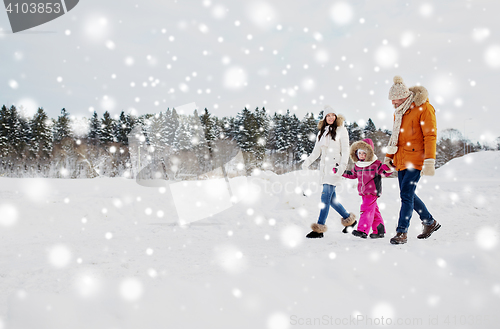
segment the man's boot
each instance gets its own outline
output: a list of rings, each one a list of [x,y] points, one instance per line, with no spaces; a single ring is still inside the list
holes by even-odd
[[[407,242],[407,233],[405,232],[397,232],[396,236],[390,239],[390,243],[393,244],[403,244]]]
[[[432,224],[428,225],[423,224],[423,229],[422,233],[417,236],[418,239],[425,239],[429,238],[432,234],[434,232],[438,230],[441,226],[435,219],[434,222]]]

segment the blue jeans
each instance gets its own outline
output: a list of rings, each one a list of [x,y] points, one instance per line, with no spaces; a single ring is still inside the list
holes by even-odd
[[[318,220],[318,224],[325,225],[326,219],[329,213],[330,206],[338,212],[342,217],[342,218],[346,218],[350,215],[340,203],[336,199],[335,186],[327,184],[323,184],[323,189],[321,197],[321,202],[325,205],[321,211]]]
[[[435,221],[422,201],[415,193],[416,187],[420,177],[420,170],[414,169],[406,169],[398,172],[398,178],[400,190],[401,206],[398,223],[397,232],[407,232],[409,227],[413,209],[420,215],[421,222],[425,225],[430,225]]]

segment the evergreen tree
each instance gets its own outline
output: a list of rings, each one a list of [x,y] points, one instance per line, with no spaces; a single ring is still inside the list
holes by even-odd
[[[279,114],[275,116],[275,133],[276,147],[278,155],[276,159],[276,166],[281,168],[284,172],[290,171],[293,167],[295,162],[300,158],[300,154],[297,141],[297,137],[299,133],[299,124],[300,122],[295,115],[290,115],[290,111],[288,109],[285,115]]]
[[[178,129],[176,130],[175,135],[175,149],[182,151],[185,151],[190,149],[192,145],[191,142],[191,133],[188,124],[185,120],[180,120]]]
[[[50,157],[52,149],[52,139],[51,128],[49,124],[49,120],[47,115],[42,108],[38,108],[37,112],[35,114],[31,123],[32,138],[30,142],[31,150],[37,160],[48,160]]]
[[[371,118],[369,118],[363,130],[363,135],[365,135],[361,137],[365,138],[369,138],[373,140],[375,138],[375,132],[377,131],[376,127]]]
[[[18,120],[20,143],[16,146],[19,153],[23,158],[29,157],[29,145],[32,139],[32,132],[30,123],[30,119],[28,118],[26,112],[21,105],[18,115],[17,120]]]
[[[148,131],[149,142],[150,146],[153,146],[157,155],[162,154],[165,149],[167,145],[165,141],[165,137],[164,133],[165,127],[165,119],[164,114],[161,112],[156,114],[149,120]]]
[[[266,138],[266,150],[270,153],[271,159],[277,150],[276,133],[276,128],[279,118],[277,113],[274,113],[274,116],[269,120],[268,125],[268,132]]]
[[[192,145],[192,149],[197,158],[198,164],[197,170],[198,174],[204,173],[212,170],[209,145],[205,135],[205,128],[201,121],[201,120],[196,109],[193,114],[190,118],[190,128],[192,137],[191,139]]]
[[[8,138],[7,143],[9,151],[8,150],[9,155],[14,162],[20,165],[24,165],[25,163],[21,161],[29,156],[29,152],[28,145],[31,134],[29,124],[26,118],[25,119],[13,104],[9,111],[7,120],[8,124],[7,137]]]
[[[10,128],[9,123],[10,112],[8,108],[7,108],[4,104],[0,110],[0,157],[6,157],[9,153],[9,145],[10,147],[9,138],[9,132]]]
[[[129,125],[127,117],[124,112],[123,110],[120,114],[118,121],[116,125],[116,130],[115,135],[118,143],[122,144],[123,145],[128,145],[128,135],[131,131],[133,129]]]
[[[324,110],[321,110],[318,114],[317,120],[319,121],[323,119],[324,115]]]
[[[290,163],[294,165],[297,161],[299,161],[302,154],[300,151],[299,147],[300,147],[299,141],[297,137],[300,133],[299,129],[300,127],[300,121],[294,113],[290,118],[290,128],[292,136],[292,149],[290,150],[290,154],[291,158],[289,159],[294,163]]]
[[[367,132],[374,132],[376,131],[376,127],[371,118],[369,118],[367,123],[364,129],[366,133]]]
[[[55,122],[53,129],[54,142],[59,142],[63,140],[64,138],[68,137],[72,137],[72,135],[70,127],[70,120],[69,113],[66,112],[65,108],[61,109],[61,114]]]
[[[103,118],[101,121],[101,134],[100,139],[101,143],[105,144],[110,143],[115,141],[115,137],[114,134],[116,130],[116,123],[114,119],[113,119],[108,111],[107,111],[103,113]]]
[[[236,126],[236,119],[232,117],[224,117],[221,119],[217,119],[216,122],[219,132],[219,139],[236,140],[236,135],[237,131]]]
[[[349,139],[351,143],[361,140],[362,135],[362,131],[358,124],[356,122],[350,123],[352,124],[347,125],[348,135],[349,133]]]
[[[244,152],[251,152],[254,147],[256,146],[257,142],[256,134],[258,129],[258,124],[256,120],[254,115],[245,107],[238,115],[236,121],[236,130],[237,128],[236,138],[238,145]]]
[[[100,140],[101,134],[101,123],[95,110],[89,122],[89,130],[88,137],[91,141],[95,142]]]
[[[11,147],[17,151],[17,149],[18,145],[22,143],[22,136],[20,118],[19,114],[15,106],[13,105],[12,105],[9,112],[8,123],[9,127],[8,136]]]
[[[308,113],[301,122],[299,127],[298,144],[298,151],[301,156],[303,154],[308,155],[312,152],[316,141],[317,131],[317,123],[312,113]]]
[[[178,143],[177,142],[176,137],[177,131],[179,128],[179,117],[174,107],[171,112],[168,108],[166,115],[165,128],[165,137],[166,143],[169,147],[176,148]]]
[[[203,130],[204,134],[206,140],[210,151],[211,151],[212,147],[212,142],[218,138],[219,134],[218,128],[215,122],[206,108],[205,107],[204,113],[200,118],[201,125],[203,126]]]
[[[128,114],[125,116],[125,120],[123,123],[122,120],[123,120],[120,116],[120,121],[121,125],[119,126],[124,130],[122,133],[122,137],[124,133],[126,137],[127,138],[123,141],[124,145],[128,145],[128,136],[133,133],[132,132],[137,124],[138,124],[138,118],[132,115],[133,114]],[[122,128],[124,124],[126,128]]]
[[[285,115],[278,115],[278,120],[276,124],[276,138],[277,150],[283,153],[287,153],[293,150],[293,148],[296,143],[298,131],[297,130],[298,127],[297,122],[298,121],[295,115],[290,116],[290,112],[288,109]]]
[[[245,107],[238,115],[235,121],[235,129],[234,133],[238,147],[243,151],[243,155],[248,175],[252,169],[260,165],[257,150],[260,148],[258,144],[258,135],[259,129],[258,122],[254,114]]]
[[[254,149],[254,153],[256,158],[256,162],[259,167],[263,167],[262,166],[264,160],[267,140],[267,135],[269,128],[269,118],[264,107],[260,111],[257,107],[254,112],[254,116],[256,121],[257,127],[256,136],[257,142]]]

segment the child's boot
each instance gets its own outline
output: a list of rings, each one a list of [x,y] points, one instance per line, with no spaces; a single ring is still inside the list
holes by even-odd
[[[367,233],[357,230],[353,230],[352,233],[353,235],[361,238],[366,239],[368,235],[367,234]]]
[[[370,234],[370,238],[383,238],[385,234],[385,228],[383,224],[378,224],[377,229],[377,233],[372,233]]]

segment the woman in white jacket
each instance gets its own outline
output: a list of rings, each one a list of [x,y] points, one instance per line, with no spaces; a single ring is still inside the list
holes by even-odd
[[[310,156],[303,163],[302,167],[305,171],[317,158],[321,156],[320,165],[320,173],[323,189],[321,197],[321,201],[324,206],[320,212],[318,222],[311,225],[312,231],[305,237],[312,238],[322,238],[327,229],[325,224],[331,205],[342,217],[341,221],[345,228],[342,232],[347,233],[347,227],[354,227],[356,223],[356,218],[355,214],[347,212],[345,209],[336,199],[335,187],[341,182],[342,175],[346,169],[349,157],[349,138],[347,130],[344,126],[344,117],[341,115],[336,115],[331,107],[327,105],[324,111],[325,115],[324,119],[319,122],[318,127],[319,131],[314,148]],[[334,174],[334,167],[336,170]]]

